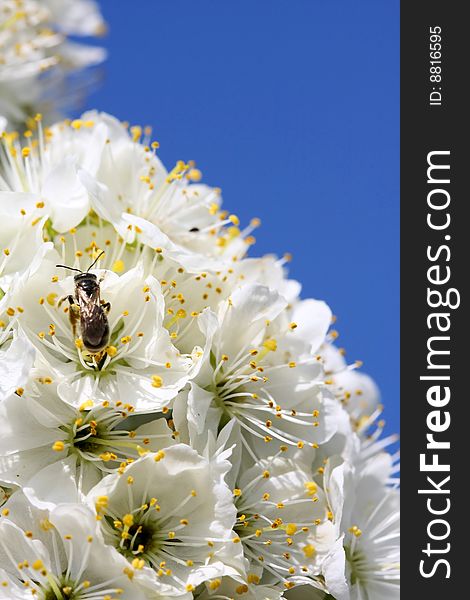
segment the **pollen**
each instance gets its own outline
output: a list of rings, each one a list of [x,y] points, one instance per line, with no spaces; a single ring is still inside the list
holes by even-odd
[[[94,400],[88,399],[81,404],[79,408],[79,411],[83,411],[89,408],[92,408],[94,404],[93,401]]]
[[[161,376],[157,375],[152,375],[151,379],[152,383],[151,382],[152,387],[159,388],[161,388],[163,385],[163,380]]]
[[[237,226],[240,224],[240,220],[239,219],[236,215],[233,214],[228,217],[228,218],[231,223],[236,226]]]
[[[297,527],[295,524],[291,523],[286,526],[286,532],[288,536],[294,535],[297,531]]]
[[[145,565],[145,561],[143,559],[135,558],[134,558],[131,563],[133,568],[137,570],[141,570]]]
[[[347,530],[351,533],[356,537],[360,537],[362,535],[362,531],[355,525],[351,527]]]
[[[161,460],[165,457],[165,452],[162,450],[160,450],[155,454],[154,459],[155,462],[159,462]]]
[[[277,344],[276,340],[272,339],[269,339],[264,341],[263,346],[266,350],[275,352],[277,348]]]
[[[316,493],[318,488],[316,483],[312,481],[309,481],[304,483],[304,487],[305,487],[308,494],[308,495],[312,496]]]
[[[117,348],[114,346],[108,346],[105,350],[108,356],[112,357],[116,356],[117,352]]]
[[[306,558],[311,558],[315,555],[316,551],[313,545],[309,544],[305,546],[304,545],[303,550],[304,554]]]
[[[125,265],[123,261],[121,260],[117,260],[113,263],[112,270],[117,273],[121,273],[124,271],[125,267]]]
[[[210,589],[210,590],[214,591],[218,589],[220,587],[221,583],[221,579],[215,579],[211,581],[210,581],[208,585]]]
[[[60,440],[57,441],[53,443],[55,444],[52,445],[52,449],[57,452],[60,452],[64,450],[65,446],[64,442]]]
[[[134,523],[134,518],[132,514],[126,514],[122,519],[123,523],[128,527],[131,527]]]

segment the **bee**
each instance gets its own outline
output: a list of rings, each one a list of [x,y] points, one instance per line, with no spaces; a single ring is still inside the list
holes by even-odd
[[[55,266],[79,272],[74,277],[75,288],[74,295],[67,296],[60,301],[67,299],[70,305],[69,317],[75,339],[78,322],[84,347],[91,354],[98,354],[107,347],[110,335],[109,324],[107,316],[111,308],[110,302],[102,302],[100,295],[100,284],[102,280],[98,280],[97,275],[88,272],[105,252],[103,251],[85,271],[64,265]]]

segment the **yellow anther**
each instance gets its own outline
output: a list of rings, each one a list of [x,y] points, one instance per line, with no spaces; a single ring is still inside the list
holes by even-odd
[[[121,273],[124,271],[125,267],[123,260],[117,260],[113,263],[112,270],[117,273]]]
[[[200,170],[198,169],[194,168],[190,169],[186,176],[188,180],[195,182],[199,182],[202,178],[202,174]]]
[[[236,215],[232,214],[227,218],[231,221],[229,222],[233,223],[236,227],[237,226],[240,224],[240,220],[239,219]]]
[[[137,570],[141,570],[145,565],[145,561],[143,559],[135,558],[134,558],[131,563],[133,568]]]
[[[276,340],[272,339],[269,339],[264,341],[263,346],[266,350],[270,351],[274,351],[273,352],[277,350],[277,344]]]
[[[312,558],[314,555],[316,551],[314,546],[310,544],[309,544],[305,546],[304,545],[303,550],[305,557],[310,558]]]
[[[295,524],[291,523],[286,526],[286,532],[288,536],[294,535],[297,531],[297,527]]]
[[[103,509],[107,507],[109,501],[108,497],[103,495],[104,496],[98,496],[98,497],[95,502],[95,506],[97,511],[99,512]]]
[[[161,376],[157,375],[152,375],[151,379],[152,383],[151,382],[152,387],[159,388],[161,388],[163,385],[163,380]]]
[[[91,408],[95,405],[94,404],[92,399],[88,399],[81,404],[79,408],[79,411],[84,411],[89,408]]]
[[[60,452],[64,450],[65,446],[64,442],[60,440],[57,441],[53,443],[55,444],[52,445],[52,449],[57,452]]]
[[[122,519],[122,521],[126,527],[131,527],[134,523],[134,519],[133,515],[128,513],[129,514],[124,515]]]
[[[304,483],[304,487],[305,487],[308,494],[308,495],[312,496],[316,493],[318,488],[316,483],[312,481],[310,481]]]
[[[161,461],[165,456],[165,452],[163,450],[159,450],[155,455],[154,457],[154,461],[157,462]]]
[[[46,298],[48,304],[52,306],[55,306],[57,295],[57,294],[52,292],[48,294]]]
[[[356,537],[360,537],[362,534],[362,530],[361,530],[355,525],[351,527],[347,530],[351,533]]]
[[[215,590],[216,590],[220,587],[221,583],[221,579],[214,579],[208,583],[209,588],[214,591]]]

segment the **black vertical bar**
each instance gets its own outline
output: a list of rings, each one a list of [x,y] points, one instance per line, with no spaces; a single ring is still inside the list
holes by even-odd
[[[465,93],[469,69],[469,25],[464,15],[466,3],[434,0],[406,1],[401,3],[401,302],[402,502],[402,597],[432,600],[470,596],[466,583],[469,572],[467,542],[470,532],[468,512],[470,505],[468,460],[470,456],[469,402],[470,358],[468,339],[470,332],[470,317],[467,306],[470,253],[470,203],[469,181],[470,169],[469,103]],[[451,168],[432,168],[427,174],[429,163]],[[428,470],[434,459],[438,470]],[[447,298],[454,309],[443,305]],[[432,354],[435,349],[450,353]]]

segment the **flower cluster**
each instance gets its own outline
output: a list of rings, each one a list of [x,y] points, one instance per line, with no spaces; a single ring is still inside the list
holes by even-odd
[[[91,82],[79,76],[85,68],[100,64],[106,55],[103,49],[72,41],[68,36],[96,36],[105,32],[105,24],[94,0],[0,0],[0,132],[8,121],[9,125],[21,126],[39,110],[51,118],[62,108],[75,102],[84,92]],[[68,84],[70,77],[74,78],[73,90]]]
[[[180,161],[168,172],[158,158],[151,130],[127,126],[109,115],[89,111],[79,119],[44,128],[39,115],[27,137],[5,132],[0,153],[0,351],[2,363],[0,386],[0,598],[53,600],[278,599],[293,587],[306,586],[308,597],[342,600],[388,600],[398,597],[398,499],[395,458],[385,451],[394,438],[382,439],[378,392],[370,377],[358,372],[359,362],[349,363],[335,343],[332,312],[323,301],[300,298],[300,285],[286,276],[287,257],[247,257],[259,219],[242,227],[238,217],[222,209],[220,190],[204,185],[195,163]]]

